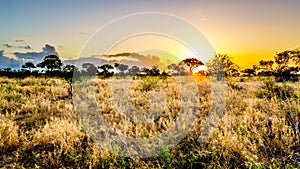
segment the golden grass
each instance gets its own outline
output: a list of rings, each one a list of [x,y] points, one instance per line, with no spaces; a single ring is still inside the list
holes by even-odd
[[[294,168],[300,167],[300,97],[299,82],[293,83],[275,83],[267,80],[261,81],[248,79],[244,82],[230,80],[226,87],[226,104],[224,114],[212,135],[202,145],[197,141],[201,133],[211,106],[211,87],[209,79],[198,79],[197,84],[199,91],[199,105],[194,107],[192,111],[197,112],[197,118],[194,125],[183,140],[170,149],[166,148],[157,157],[139,158],[127,158],[107,151],[93,141],[79,122],[78,117],[74,111],[74,105],[77,112],[89,110],[89,105],[84,105],[79,102],[72,103],[72,100],[62,96],[68,95],[68,84],[64,80],[53,78],[37,78],[31,77],[24,79],[12,79],[0,77],[0,148],[1,152],[0,159],[0,167],[13,168],[39,168],[63,168],[67,167],[76,168],[200,168]],[[182,92],[194,92],[190,90],[180,91],[178,83],[190,85],[183,79],[177,81],[173,78],[159,79],[148,78],[136,80],[126,79],[118,79],[117,83],[112,79],[94,79],[89,82],[78,84],[83,86],[78,88],[74,97],[79,98],[89,92],[88,96],[96,98],[97,108],[112,127],[117,129],[125,135],[137,138],[151,138],[173,126],[181,106],[184,106],[181,101]],[[111,90],[122,89],[122,84],[129,83],[129,102],[122,102],[134,106],[121,109],[116,105]],[[134,108],[142,112],[147,111],[154,112],[150,114],[141,113],[132,118],[129,114]],[[95,84],[94,92],[88,88]],[[115,82],[114,88],[110,85]],[[121,97],[118,102],[122,103]],[[165,100],[160,102],[156,100]]]

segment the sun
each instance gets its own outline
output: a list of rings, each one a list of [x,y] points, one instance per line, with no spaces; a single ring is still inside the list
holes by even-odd
[[[199,66],[193,69],[193,73],[198,73],[200,71],[207,71],[207,67],[204,65],[200,65],[202,66]]]

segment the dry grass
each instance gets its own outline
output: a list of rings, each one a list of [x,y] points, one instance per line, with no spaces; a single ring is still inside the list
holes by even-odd
[[[295,168],[300,167],[300,96],[299,83],[276,83],[270,80],[261,81],[248,79],[244,82],[231,80],[226,87],[226,104],[224,114],[221,118],[217,130],[213,132],[210,138],[200,145],[198,141],[211,106],[211,91],[212,87],[207,79],[198,79],[197,85],[199,90],[199,105],[192,109],[197,115],[194,126],[178,144],[170,149],[166,147],[158,156],[143,158],[129,158],[108,152],[99,146],[87,135],[90,131],[84,130],[78,119],[78,112],[86,113],[90,106],[76,101],[83,96],[93,97],[96,101],[96,109],[100,111],[111,127],[117,129],[125,135],[136,138],[151,138],[167,130],[174,125],[174,121],[180,114],[180,108],[189,103],[181,102],[182,93],[194,92],[192,87],[181,90],[179,84],[192,85],[183,79],[148,77],[139,80],[123,79],[94,79],[77,85],[81,85],[76,92],[74,105],[77,115],[74,111],[72,100],[62,97],[68,94],[68,85],[64,80],[40,78],[12,79],[1,77],[0,82],[0,148],[1,152],[0,159],[0,167],[9,168],[67,168],[167,168],[279,168]],[[128,84],[129,100],[125,102],[121,97],[115,98],[111,91],[116,91],[124,89],[124,84]],[[136,113],[132,116],[133,109],[142,112],[148,111],[152,113]],[[105,128],[100,129],[103,135],[107,135]],[[183,129],[185,124],[181,124]]]

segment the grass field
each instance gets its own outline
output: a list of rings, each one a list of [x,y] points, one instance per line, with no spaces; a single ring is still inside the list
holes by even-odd
[[[74,92],[73,99],[67,98],[69,85],[65,80],[56,78],[40,78],[30,77],[22,79],[0,77],[0,152],[0,167],[9,168],[147,168],[300,168],[300,82],[291,82],[277,83],[271,78],[256,79],[252,78],[243,78],[229,79],[226,85],[225,110],[215,130],[205,142],[199,144],[198,139],[202,134],[211,105],[212,87],[209,80],[201,79],[189,85],[196,86],[182,89],[177,83],[185,83],[184,79],[149,77],[141,79],[124,78],[104,79],[97,78],[84,83],[74,84]],[[176,145],[170,148],[166,146],[155,156],[141,158],[137,156],[131,158],[119,155],[122,149],[111,153],[96,143],[85,126],[84,122],[89,122],[81,116],[89,113],[89,105],[79,102],[90,96],[95,98],[97,108],[111,127],[132,138],[151,138],[175,125],[175,119],[182,116],[180,108],[189,105],[181,99],[184,94],[192,96],[197,88],[200,97],[195,102],[200,103],[191,109],[196,117],[192,127]],[[128,91],[129,101],[121,97],[115,97],[125,84],[129,84]],[[148,114],[135,112],[134,116],[129,115],[135,110],[152,112]],[[88,95],[89,90],[83,85],[92,86],[94,90]],[[185,124],[181,123],[180,130],[184,131]],[[106,129],[101,133],[107,136]]]

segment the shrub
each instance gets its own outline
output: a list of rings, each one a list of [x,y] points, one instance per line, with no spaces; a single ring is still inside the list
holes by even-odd
[[[286,83],[283,84],[279,83],[275,83],[275,81],[271,80],[267,80],[265,81],[264,82],[265,86],[260,89],[256,92],[256,96],[259,98],[266,98],[270,99],[272,98],[284,100],[291,98],[298,98],[299,96],[296,91],[297,91],[297,89],[291,85],[289,85]]]
[[[228,82],[227,84],[231,89],[236,90],[242,90],[243,88],[236,83],[232,82]]]
[[[136,87],[136,89],[143,91],[149,91],[155,88],[160,79],[159,77],[148,76],[143,79],[142,80]]]

